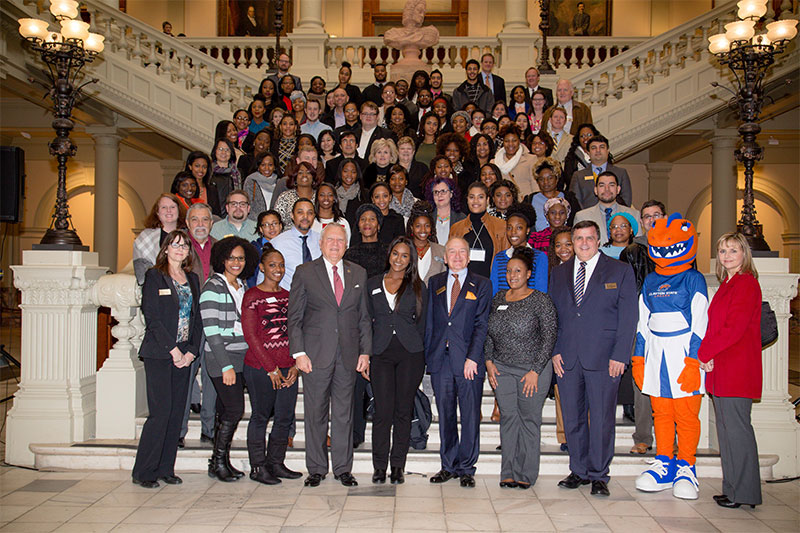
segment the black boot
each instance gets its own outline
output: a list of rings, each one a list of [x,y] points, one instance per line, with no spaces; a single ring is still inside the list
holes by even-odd
[[[219,434],[219,415],[215,411],[214,424],[214,428],[213,435],[211,438],[212,449],[216,450],[217,435]],[[215,472],[216,471],[213,456],[214,458],[214,453],[212,450],[212,457],[208,463],[208,476],[213,478],[216,477]]]
[[[236,424],[226,421],[221,421],[216,429],[215,436],[214,447],[212,457],[209,461],[209,477],[215,478],[224,482],[233,482],[239,479],[229,470],[227,458],[227,454],[235,430]]]
[[[230,438],[227,442],[225,453],[225,459],[227,468],[233,476],[237,479],[244,477],[244,473],[233,466],[230,461],[230,451],[235,431],[238,425],[238,421],[232,424],[233,429],[232,429]]]
[[[302,473],[291,470],[285,466],[284,462],[289,439],[284,438],[279,441],[271,435],[270,436],[267,450],[266,463],[268,468],[273,475],[278,478],[295,479],[302,477]]]
[[[280,484],[281,480],[270,472],[266,465],[253,465],[249,476],[251,480],[268,485],[273,485]]]

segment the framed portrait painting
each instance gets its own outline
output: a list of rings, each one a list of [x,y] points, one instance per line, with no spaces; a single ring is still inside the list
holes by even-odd
[[[270,0],[217,0],[217,23],[219,36],[237,36],[260,37],[271,35],[275,35],[274,25],[275,17],[275,2]],[[282,35],[292,31],[293,12],[294,2],[290,0],[283,0],[283,26]]]
[[[550,26],[549,35],[558,36],[611,36],[611,0],[550,0]]]

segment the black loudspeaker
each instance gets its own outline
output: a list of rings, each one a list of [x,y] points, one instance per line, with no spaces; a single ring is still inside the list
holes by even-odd
[[[0,221],[15,223],[20,221],[24,188],[24,152],[20,147],[2,146],[0,150]]]

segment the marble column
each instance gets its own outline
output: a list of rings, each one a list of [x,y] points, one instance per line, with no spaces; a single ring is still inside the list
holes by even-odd
[[[293,65],[291,71],[294,74],[299,76],[303,79],[309,79],[315,75],[326,76],[325,55],[325,49],[329,37],[322,23],[322,0],[299,0],[299,20],[297,25],[287,37],[291,44]],[[351,9],[356,13],[356,8]]]
[[[22,372],[20,386],[14,397],[14,404],[8,415],[6,461],[18,465],[34,466],[34,456],[28,447],[33,443],[68,443],[84,441],[93,437],[95,432],[97,337],[97,306],[89,300],[89,292],[98,279],[105,274],[106,268],[98,265],[98,254],[93,252],[25,250],[21,265],[12,266],[15,287],[20,290],[22,317],[21,352]]]
[[[668,212],[671,212],[669,205],[669,193],[668,189],[670,174],[673,164],[669,162],[660,161],[648,163],[645,165],[649,175],[648,184],[648,200],[652,199],[660,201],[667,206]]]
[[[771,455],[777,456],[778,461],[772,468],[775,478],[797,476],[800,472],[800,425],[795,419],[795,410],[788,391],[789,335],[790,302],[797,294],[798,274],[789,273],[789,260],[785,258],[754,258],[754,263],[759,274],[759,282],[762,292],[762,299],[769,302],[776,315],[779,333],[778,341],[761,352],[763,377],[761,399],[753,404],[751,419],[755,432],[760,456]],[[714,274],[706,274],[710,300],[720,285]],[[712,446],[716,444],[715,420],[711,415],[709,422]],[[711,270],[715,270],[715,260],[711,260]]]
[[[735,231],[737,218],[736,209],[738,175],[734,152],[739,136],[735,129],[716,129],[711,137],[712,153],[712,207],[711,244],[713,249],[719,237],[725,233]]]
[[[516,79],[530,67],[535,65],[538,47],[536,43],[539,33],[531,28],[528,20],[527,9],[527,0],[505,0],[505,19],[502,30],[497,36],[501,46],[500,57],[495,60],[499,64],[496,69],[497,73],[507,79]]]
[[[299,0],[299,18],[297,28],[306,31],[313,31],[319,33],[324,33],[322,18],[322,0]]]
[[[94,236],[94,251],[98,252],[100,265],[108,267],[112,271],[117,271],[118,239],[118,207],[119,185],[119,143],[122,137],[116,127],[89,127],[85,130],[92,135],[95,145]]]
[[[101,277],[91,291],[91,299],[96,305],[110,307],[112,316],[119,322],[112,329],[112,335],[118,340],[109,351],[109,355],[97,373],[96,384],[97,409],[96,424],[96,437],[102,439],[136,439],[136,418],[145,414],[147,410],[144,367],[138,356],[138,350],[144,334],[144,323],[140,307],[141,301],[141,290],[134,276],[129,274],[114,274]]]
[[[527,0],[505,0],[505,20],[503,26],[503,31],[518,29],[529,29],[530,26],[527,15]]]

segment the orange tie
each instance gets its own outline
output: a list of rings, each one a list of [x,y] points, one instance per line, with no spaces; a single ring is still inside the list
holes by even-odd
[[[451,292],[449,314],[451,314],[453,310],[460,292],[460,287],[461,289],[459,278],[457,274],[452,274],[454,281]]]

